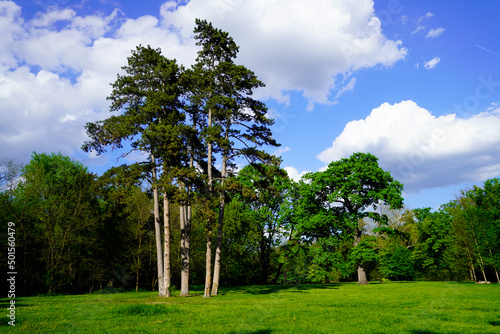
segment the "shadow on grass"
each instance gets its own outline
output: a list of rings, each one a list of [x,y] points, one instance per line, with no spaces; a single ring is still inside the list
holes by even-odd
[[[333,283],[331,284],[314,284],[292,285],[265,285],[257,286],[259,285],[236,287],[226,288],[223,294],[230,293],[242,293],[256,295],[267,295],[281,292],[285,291],[291,293],[305,293],[309,290],[320,289],[338,289],[340,284]]]
[[[490,325],[495,326],[500,326],[500,321],[493,321],[489,322]]]

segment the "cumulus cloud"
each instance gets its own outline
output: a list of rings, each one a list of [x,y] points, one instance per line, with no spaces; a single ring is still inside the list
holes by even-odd
[[[446,29],[441,27],[440,28],[432,29],[430,30],[426,36],[426,38],[434,38],[440,36]]]
[[[403,183],[407,192],[417,192],[424,189],[449,186],[453,184],[482,181],[500,174],[500,110],[496,108],[476,115],[466,119],[460,118],[453,114],[436,117],[429,111],[420,107],[413,101],[404,101],[393,105],[386,103],[372,110],[371,114],[365,119],[348,123],[341,134],[335,139],[331,147],[320,153],[317,158],[325,163],[348,157],[355,152],[369,152],[377,156],[382,167],[392,172],[392,175]]]
[[[274,155],[279,156],[280,156],[284,153],[289,151],[292,149],[289,147],[284,147],[277,149],[274,153]]]
[[[304,171],[300,173],[298,171],[295,167],[284,167],[283,169],[286,171],[290,179],[294,180],[295,181],[299,181],[302,177],[302,176],[311,171]]]
[[[123,18],[117,9],[109,15],[98,14],[79,17],[73,10],[52,8],[37,14],[31,21],[25,22],[21,15],[22,8],[10,1],[1,1],[0,6],[0,23],[3,33],[0,37],[0,44],[3,48],[0,54],[0,115],[2,119],[0,135],[0,156],[26,163],[32,152],[58,152],[75,156],[85,161],[96,156],[82,154],[80,147],[87,138],[84,125],[110,116],[107,98],[111,92],[110,83],[114,81],[132,50],[139,44],[161,47],[167,57],[176,58],[194,59],[196,53],[194,43],[186,44],[180,53],[178,37],[174,34],[167,34],[155,17],[144,17],[134,20]]]
[[[372,1],[339,1],[319,0],[312,3],[299,0],[279,1],[236,1],[206,0],[202,1],[192,1],[180,7],[171,0],[162,6],[163,25],[175,28],[185,40],[192,35],[195,17],[205,18],[221,29],[228,31],[240,46],[239,61],[253,70],[266,84],[266,88],[259,92],[260,98],[274,98],[280,101],[287,101],[286,91],[301,91],[310,102],[308,109],[312,109],[315,103],[331,103],[331,92],[339,88],[335,79],[338,75],[378,65],[389,66],[406,56],[406,49],[401,47],[401,41],[388,40],[382,33],[380,21],[375,15]]]
[[[430,60],[431,61],[424,62],[424,66],[427,70],[435,68],[437,65],[441,60],[439,57],[436,57]]]
[[[283,103],[288,103],[287,91],[300,91],[308,99],[310,109],[317,103],[333,103],[332,99],[354,88],[355,79],[350,77],[355,70],[377,66],[390,66],[406,56],[406,50],[400,42],[388,39],[383,35],[380,21],[375,15],[372,1],[361,0],[317,1],[312,4],[297,0],[286,1],[194,0],[180,4],[170,0],[162,5],[159,17],[147,16],[131,19],[118,10],[105,14],[101,12],[82,16],[77,8],[46,7],[26,22],[22,17],[22,8],[13,1],[0,1],[0,48],[0,111],[2,120],[0,139],[0,155],[26,162],[32,151],[60,151],[64,154],[81,154],[80,146],[86,139],[84,124],[109,117],[107,97],[111,91],[110,83],[115,80],[130,53],[139,44],[162,48],[164,55],[189,67],[195,60],[197,48],[193,36],[194,20],[198,17],[211,21],[215,26],[229,32],[240,47],[238,62],[253,70],[267,86],[255,95],[262,99],[274,98]]]

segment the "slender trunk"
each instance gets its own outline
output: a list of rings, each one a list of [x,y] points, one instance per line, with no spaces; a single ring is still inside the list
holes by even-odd
[[[280,262],[274,279],[272,283],[276,285],[278,282],[278,280],[280,276],[283,265],[284,264]]]
[[[138,292],[139,288],[139,281],[140,263],[140,258],[141,246],[142,238],[140,235],[139,240],[138,253],[137,257],[137,261],[136,278],[136,292]]]
[[[187,215],[188,207],[183,204],[180,207],[180,218],[181,240],[181,291],[180,295],[185,296],[189,295],[189,248],[188,223],[187,224],[188,219]]]
[[[473,233],[474,237],[474,240],[477,248],[479,260],[479,264],[483,275],[483,279],[484,281],[488,281],[485,273],[484,266],[483,258],[482,258],[480,249],[477,242],[477,237],[476,239],[475,233]]]
[[[163,290],[162,286],[163,282],[163,258],[162,254],[161,233],[159,205],[158,191],[156,183],[157,179],[156,159],[152,154],[151,158],[153,165],[152,173],[153,183],[153,191],[154,211],[155,231],[157,255],[158,284],[159,295],[162,296],[162,292]]]
[[[180,208],[181,248],[181,290],[180,295],[185,296],[189,295],[189,281],[190,259],[190,245],[191,223],[192,210],[190,196],[191,191],[191,187],[188,185],[188,197],[187,205],[182,205]],[[193,168],[194,164],[194,160],[192,154],[191,155],[189,167]]]
[[[267,245],[266,238],[264,234],[264,230],[262,230],[260,234],[260,239],[261,237],[260,244],[260,253],[261,271],[260,284],[267,284],[268,268],[266,258]]]
[[[163,287],[163,296],[170,297],[171,293],[170,288],[170,275],[171,277],[170,268],[170,205],[167,193],[164,193],[164,253],[163,258],[164,264]]]
[[[467,255],[468,261],[469,270],[471,278],[471,281],[476,281],[476,279],[474,271],[474,263],[471,255],[468,249],[466,248]]]
[[[206,248],[206,273],[204,295],[205,298],[211,297],[211,274],[212,240],[212,219],[209,212],[209,216],[207,219],[207,223],[206,227],[207,231]],[[211,200],[213,190],[212,167],[212,140],[213,139],[209,138],[208,143],[207,156],[208,154],[207,161],[208,187],[208,191],[209,203]],[[208,128],[211,128],[212,124],[212,111],[213,110],[209,109],[208,122]]]
[[[226,153],[222,160],[221,181],[221,189],[219,201],[219,207],[218,226],[216,246],[216,250],[214,267],[214,271],[212,289],[212,295],[218,295],[218,290],[220,277],[221,255],[222,250],[223,228],[224,217],[225,201],[225,192],[223,188],[226,169],[227,155]]]
[[[498,272],[496,267],[493,263],[493,267],[496,275],[497,281],[500,285],[500,280]],[[491,257],[492,257],[492,262],[494,263],[493,259],[493,255],[491,249],[489,249]]]
[[[357,268],[358,276],[358,283],[356,284],[363,285],[368,285],[368,283],[365,270],[361,265],[358,265],[358,270]],[[354,243],[354,247],[356,247],[361,241],[362,231],[358,228],[356,228],[354,238],[355,242]]]

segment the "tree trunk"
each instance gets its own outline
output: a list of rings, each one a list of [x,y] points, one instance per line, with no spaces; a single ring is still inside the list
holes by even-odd
[[[210,217],[210,213],[208,213],[207,223],[206,227],[207,231],[206,248],[206,273],[204,295],[205,298],[211,297],[211,283],[212,279],[211,275],[212,265],[211,267],[212,247],[212,217]],[[213,190],[212,167],[212,140],[210,137],[208,141],[207,158],[208,189],[209,202],[211,202],[212,194]],[[209,109],[208,122],[208,128],[212,127],[212,111],[213,110]]]
[[[363,267],[362,266],[358,266],[358,283],[356,284],[363,285],[367,285],[369,284],[367,280],[366,273]]]
[[[139,290],[139,281],[140,263],[140,258],[141,248],[142,236],[139,237],[139,242],[137,260],[136,278],[136,292],[140,291]]]
[[[190,195],[191,191],[191,186],[188,186],[187,190],[188,192],[188,197],[187,205],[182,205],[180,208],[180,217],[181,239],[181,289],[180,296],[189,296],[189,281],[190,259],[190,245],[191,225],[192,211]],[[194,159],[192,155],[191,155],[189,167],[193,169],[194,163]],[[189,154],[192,154],[191,149]]]
[[[358,270],[357,268],[358,276],[358,283],[356,284],[363,285],[367,285],[369,284],[367,280],[365,269],[360,265],[358,265]],[[354,238],[355,242],[354,243],[354,247],[356,247],[361,241],[362,231],[357,227],[356,226]]]
[[[278,282],[278,280],[280,276],[283,265],[284,264],[280,262],[274,279],[272,283],[276,285]]]
[[[496,267],[493,263],[493,267],[496,275],[497,281],[500,285],[500,278]],[[492,262],[493,260],[493,255],[491,249],[489,250],[490,252],[491,257],[492,255]]]
[[[260,253],[261,271],[260,284],[267,284],[268,272],[268,260],[267,262],[268,255],[267,257],[268,250],[266,238],[263,230],[262,229],[260,237],[261,238],[260,243]]]
[[[190,232],[189,234],[190,210],[191,210],[190,205],[180,205],[180,218],[181,240],[181,290],[180,295],[185,296],[189,295],[189,246]]]
[[[480,266],[483,276],[483,280],[486,281],[488,281],[485,274],[483,258],[482,258],[480,249],[478,245],[477,239],[475,235],[475,233],[472,234],[474,234],[475,242],[477,249],[479,260],[478,262]]]
[[[171,293],[170,288],[170,275],[171,277],[170,268],[170,205],[167,193],[164,193],[164,254],[163,258],[164,264],[163,287],[163,296],[170,297]]]
[[[159,205],[158,191],[156,183],[157,179],[156,161],[154,156],[151,154],[151,158],[153,165],[152,173],[153,183],[153,191],[154,211],[155,231],[157,254],[157,261],[158,281],[158,285],[159,295],[162,296],[162,292],[163,290],[162,286],[163,282],[163,258],[162,254],[161,233]]]
[[[218,290],[220,277],[221,255],[222,248],[223,230],[224,217],[225,201],[225,192],[223,188],[226,169],[227,154],[226,153],[222,160],[221,179],[221,186],[222,188],[220,193],[219,206],[218,226],[216,246],[216,250],[214,266],[214,271],[212,289],[212,295],[218,295]]]

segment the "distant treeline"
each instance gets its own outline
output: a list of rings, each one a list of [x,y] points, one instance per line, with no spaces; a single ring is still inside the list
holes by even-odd
[[[369,217],[357,221],[361,236],[358,244],[353,243],[348,226],[341,226],[338,209],[341,205],[329,207],[337,213],[318,212],[318,203],[306,203],[307,191],[311,191],[322,172],[307,175],[304,182],[292,182],[280,168],[273,171],[264,165],[247,165],[231,182],[231,195],[225,208],[220,285],[315,283],[358,280],[358,267],[363,267],[369,280],[424,280],[497,281],[500,252],[500,184],[498,179],[487,180],[483,186],[464,191],[462,196],[433,212],[429,209],[392,209],[382,204],[374,211],[388,219],[379,223]],[[141,187],[140,179],[132,178],[133,173],[127,165],[114,168],[99,177],[90,173],[83,165],[59,154],[34,154],[30,163],[22,168],[4,161],[2,165],[2,191],[0,195],[1,229],[7,231],[7,222],[14,222],[16,239],[17,293],[27,295],[52,292],[63,293],[79,293],[99,291],[158,290],[152,191]],[[191,239],[190,283],[202,286],[205,281],[206,223],[200,213],[204,204],[194,201]],[[181,271],[179,204],[171,203],[171,280],[173,288],[180,289]],[[7,238],[3,238],[2,258],[7,259]],[[3,261],[0,267],[3,273],[8,272],[7,261]],[[309,222],[300,217],[303,210],[308,210]]]

